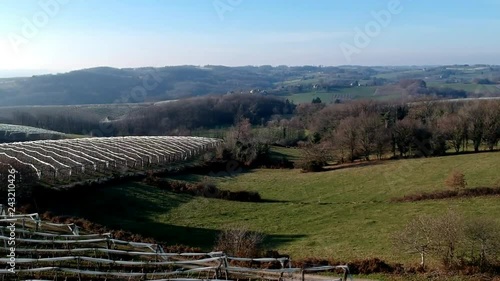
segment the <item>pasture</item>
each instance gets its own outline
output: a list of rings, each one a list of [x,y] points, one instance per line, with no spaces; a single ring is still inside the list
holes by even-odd
[[[323,103],[332,103],[338,99],[343,101],[348,100],[368,99],[381,101],[388,100],[396,100],[402,98],[404,95],[403,91],[396,89],[392,89],[395,87],[383,86],[361,86],[359,87],[342,88],[338,90],[326,92],[327,91],[318,91],[294,94],[283,97],[297,104],[302,103],[310,103],[315,98],[319,97]]]
[[[430,87],[446,88],[450,88],[458,90],[463,90],[467,92],[479,94],[482,94],[486,96],[496,96],[500,95],[500,86],[498,85],[486,85],[458,83],[446,83],[432,82],[427,84]]]
[[[437,214],[452,208],[469,217],[484,216],[500,220],[499,197],[482,197],[462,199],[423,201],[412,203],[390,203],[389,199],[422,191],[444,190],[444,181],[452,169],[459,169],[464,172],[470,187],[491,186],[499,182],[498,165],[500,152],[493,152],[432,158],[374,162],[362,166],[332,170],[319,173],[302,173],[298,170],[280,170],[258,169],[235,174],[229,173],[212,173],[217,176],[201,175],[182,175],[174,178],[192,181],[207,181],[216,183],[219,188],[235,191],[242,190],[259,192],[265,202],[253,203],[228,201],[197,197],[165,191],[139,183],[124,184],[103,189],[61,202],[53,208],[57,213],[81,216],[112,228],[123,229],[153,237],[171,244],[185,244],[210,250],[219,231],[227,227],[244,227],[265,233],[267,246],[296,258],[314,257],[347,260],[376,257],[390,261],[416,263],[420,257],[399,251],[392,246],[391,235],[402,228],[408,220],[419,214]]]
[[[99,104],[77,105],[64,105],[42,106],[9,106],[1,107],[0,114],[0,120],[7,120],[12,119],[15,115],[20,113],[53,115],[57,114],[62,115],[81,115],[93,117],[100,119],[110,118],[111,119],[118,119],[130,113],[145,107],[151,106],[151,103],[116,103],[112,104]]]

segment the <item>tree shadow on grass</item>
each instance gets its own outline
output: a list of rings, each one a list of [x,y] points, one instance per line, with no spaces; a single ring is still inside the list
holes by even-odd
[[[293,202],[288,200],[283,200],[267,199],[261,199],[261,201],[255,203],[288,203]]]
[[[269,249],[275,249],[279,248],[279,247],[293,242],[300,239],[307,237],[307,235],[301,234],[288,234],[286,235],[266,235],[264,243],[265,247]],[[285,254],[287,253],[283,253],[281,254]]]
[[[141,221],[143,222],[130,224],[122,225],[124,230],[130,231],[134,233],[138,233],[145,236],[155,238],[156,240],[165,242],[167,246],[178,245],[187,245],[187,246],[200,248],[205,251],[213,251],[217,238],[221,231],[222,230],[216,229],[194,227],[178,226],[169,224],[150,221]],[[265,234],[265,246],[271,249],[277,248],[283,245],[305,237],[305,235],[269,235]]]
[[[299,156],[292,155],[281,153],[283,152],[275,151],[271,151],[270,156],[271,158],[276,159],[281,159],[285,158],[292,162],[296,162],[296,161],[300,160],[301,157]]]
[[[196,198],[189,195],[169,192],[139,183],[131,183],[98,188],[86,190],[74,190],[54,192],[49,192],[42,197],[38,199],[38,212],[50,211],[56,216],[67,216],[84,218],[113,230],[123,230],[153,238],[158,241],[164,242],[167,246],[182,245],[200,248],[206,251],[212,250],[220,230],[214,229],[184,226],[180,226],[156,221],[152,218],[158,215],[162,215]],[[266,245],[274,247],[305,237],[301,235],[268,235],[266,239]]]
[[[126,218],[131,220],[144,218],[147,214],[160,213],[164,213],[185,203],[189,202],[192,198],[187,195],[168,192],[139,183],[132,182],[132,183],[119,185],[84,189],[75,189],[63,191],[45,191],[42,196],[37,196],[37,205],[41,212],[48,210],[60,215],[73,216],[77,216],[89,219],[98,219],[102,217],[115,217]]]
[[[388,163],[387,160],[373,160],[371,161],[362,161],[350,163],[341,164],[329,166],[324,167],[323,171],[331,171],[347,169],[352,168],[357,168],[362,167],[379,165]]]

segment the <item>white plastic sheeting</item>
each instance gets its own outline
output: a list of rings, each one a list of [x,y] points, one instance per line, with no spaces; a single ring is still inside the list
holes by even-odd
[[[131,168],[142,169],[151,165],[164,165],[179,161],[183,161],[196,156],[221,144],[223,140],[200,137],[139,136],[130,136],[126,137],[90,138],[55,140],[45,140],[28,142],[0,144],[0,163],[13,160],[22,165],[29,166],[41,180],[53,181],[59,179],[67,180],[79,173],[88,173],[90,177],[106,174],[119,173]]]
[[[165,253],[160,245],[155,244],[114,239],[111,233],[91,234],[79,234],[74,224],[60,224],[42,221],[37,213],[17,215],[13,216],[2,214],[2,205],[0,205],[0,241],[8,241],[9,222],[16,223],[16,259],[16,273],[28,276],[56,276],[59,272],[65,275],[77,275],[85,278],[139,278],[143,280],[158,281],[163,280],[176,281],[193,281],[210,280],[217,281],[225,276],[226,281],[229,277],[250,277],[262,279],[281,279],[286,273],[290,278],[294,274],[300,274],[331,270],[342,270],[348,275],[349,269],[346,265],[332,266],[321,266],[305,268],[293,268],[288,257],[276,258],[245,258],[228,256],[222,252],[192,253]],[[235,266],[233,261],[259,263],[280,262],[281,268],[276,269],[268,269],[249,267]],[[0,263],[8,264],[11,258],[4,256],[0,258]],[[0,269],[0,274],[10,274],[9,269]],[[64,233],[56,232],[55,227],[62,227]],[[4,243],[0,243],[5,245],[3,251],[9,251],[9,247]],[[35,231],[28,228],[36,226]],[[199,278],[205,275],[207,279]]]

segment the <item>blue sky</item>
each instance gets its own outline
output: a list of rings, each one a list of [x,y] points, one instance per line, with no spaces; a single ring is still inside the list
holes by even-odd
[[[128,67],[178,65],[188,64],[197,65],[215,64],[224,65],[343,65],[347,64],[370,65],[422,65],[478,63],[500,64],[500,37],[497,32],[500,25],[500,0],[439,0],[373,0],[369,1],[351,0],[91,0],[2,0],[0,6],[0,69],[21,69],[62,71],[99,66]],[[375,14],[387,16],[379,19]],[[367,40],[356,41],[360,36]]]

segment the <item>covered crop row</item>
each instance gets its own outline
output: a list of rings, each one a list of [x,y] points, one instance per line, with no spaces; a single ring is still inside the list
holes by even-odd
[[[267,258],[249,258],[228,256],[223,252],[193,252],[173,253],[165,252],[162,246],[158,244],[128,241],[113,238],[113,233],[82,233],[76,224],[58,224],[40,220],[38,213],[10,215],[6,213],[8,206],[0,205],[0,244],[1,262],[5,264],[6,268],[0,268],[0,276],[7,276],[12,273],[9,267],[12,261],[8,255],[11,250],[6,242],[15,237],[16,244],[15,261],[15,271],[20,280],[61,280],[155,280],[199,281],[206,280],[237,280],[241,279],[264,280],[304,280],[304,274],[322,271],[339,271],[344,273],[343,281],[348,279],[349,268],[345,265],[326,265],[301,268],[293,266],[289,257]]]
[[[94,138],[55,140],[49,140],[0,144],[0,163],[15,163],[35,175],[40,180],[48,182],[59,181],[69,181],[88,178],[97,178],[114,174],[122,174],[128,171],[140,171],[145,170],[149,167],[158,167],[190,159],[214,148],[221,143],[221,140],[201,137],[189,137],[147,136],[141,137],[131,136],[129,137]]]
[[[60,132],[33,127],[8,124],[0,124],[0,142],[25,141],[33,140],[52,139],[52,140],[65,138],[65,134]]]

